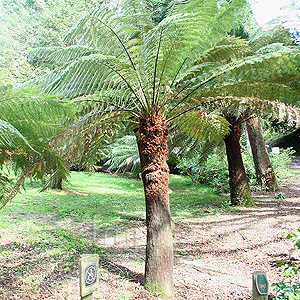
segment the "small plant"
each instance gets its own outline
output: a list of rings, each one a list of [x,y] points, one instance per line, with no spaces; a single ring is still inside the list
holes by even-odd
[[[275,198],[278,199],[282,200],[286,198],[285,194],[283,193],[279,193],[275,195]]]
[[[125,296],[118,296],[118,300],[130,300],[130,296],[128,292]]]
[[[287,260],[286,259],[281,261],[276,261],[282,271],[281,276],[281,281],[273,284],[274,290],[277,294],[273,300],[300,300],[300,284],[298,279],[296,278],[300,275],[299,268],[295,263],[290,263],[291,259]],[[300,227],[298,229],[290,233],[283,233],[282,235],[287,237],[289,239],[294,243],[294,247],[290,251],[290,257],[293,253],[293,252],[300,249]]]

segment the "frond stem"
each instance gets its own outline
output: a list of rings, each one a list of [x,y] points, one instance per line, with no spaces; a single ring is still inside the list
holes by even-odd
[[[137,74],[139,74],[131,57],[125,45],[122,41],[118,35],[111,26],[110,26],[104,22],[103,23],[100,19],[99,22],[109,29],[117,39],[121,45],[127,56],[134,70]],[[140,77],[139,79],[139,84],[145,99],[147,105],[149,106],[148,100],[146,96],[145,92],[140,81]]]
[[[152,110],[155,102],[156,97],[155,96],[155,91],[156,75],[157,71],[158,59],[160,51],[161,42],[162,38],[163,29],[162,27],[160,34],[159,40],[158,47],[155,60],[155,65],[153,79],[153,87],[152,104],[151,106]]]

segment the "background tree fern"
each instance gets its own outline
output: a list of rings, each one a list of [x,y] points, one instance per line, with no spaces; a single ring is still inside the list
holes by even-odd
[[[14,90],[9,86],[2,86],[0,96],[0,123],[1,129],[0,145],[1,157],[0,161],[1,171],[1,191],[0,208],[2,208],[16,195],[23,184],[26,178],[33,178],[42,180],[45,184],[44,188],[48,187],[59,178],[67,179],[69,172],[65,162],[49,144],[50,140],[57,134],[62,131],[68,120],[72,115],[63,104],[56,101],[54,97],[42,97],[38,96],[39,89],[30,87],[20,90]],[[12,180],[11,172],[16,177]]]

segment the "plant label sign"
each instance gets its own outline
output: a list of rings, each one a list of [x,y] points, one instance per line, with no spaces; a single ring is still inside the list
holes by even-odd
[[[263,296],[268,295],[268,283],[265,272],[254,272],[253,275],[253,290],[259,295]],[[263,299],[261,298],[256,298],[259,299]],[[254,297],[253,299],[255,299]]]
[[[80,291],[81,297],[86,297],[86,296],[91,294],[98,289],[99,283],[99,256],[96,254],[91,255],[86,254],[82,255],[81,254],[80,263]]]

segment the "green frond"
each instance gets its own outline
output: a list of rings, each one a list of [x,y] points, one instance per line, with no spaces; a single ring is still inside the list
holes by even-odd
[[[78,58],[92,54],[96,53],[98,52],[94,49],[83,45],[73,45],[64,48],[60,47],[49,47],[37,48],[30,50],[28,54],[30,58],[34,59],[38,59],[43,61],[47,61],[53,63],[57,65],[61,65]]]
[[[0,149],[7,149],[8,151],[12,151],[18,148],[24,149],[30,149],[33,151],[35,151],[30,145],[25,137],[13,126],[7,122],[3,120],[0,119],[0,133],[1,131],[0,138]]]
[[[268,45],[276,44],[280,44],[291,45],[292,41],[289,30],[280,25],[276,25],[278,26],[270,26],[270,27],[266,29],[263,27],[260,28],[250,36],[249,43],[254,50],[258,50],[265,47],[268,47]]]
[[[66,106],[63,102],[58,102],[56,97],[43,95],[44,96],[39,96],[39,88],[33,88],[30,86],[23,89],[9,89],[6,93],[0,94],[0,118],[14,126],[28,139],[34,141],[43,138],[44,141],[48,141],[62,130],[67,119],[72,117],[72,110],[70,106]]]
[[[206,95],[212,97],[233,95],[237,95],[241,97],[256,97],[262,99],[275,100],[279,100],[288,104],[292,104],[293,105],[299,102],[299,92],[293,88],[282,83],[272,82],[270,78],[269,81],[271,82],[261,81],[254,82],[254,80],[245,81],[235,84],[230,84],[219,87],[220,88],[210,89]],[[205,95],[205,93],[202,94]]]
[[[275,121],[279,123],[285,123],[289,126],[299,128],[300,124],[300,109],[294,106],[285,104],[278,101],[271,101],[263,99],[252,97],[243,97],[221,96],[219,97],[202,99],[203,106],[208,110],[215,114],[221,115],[225,117],[228,116],[234,116],[241,121],[247,120],[250,116],[255,115],[260,116],[265,119]]]
[[[93,107],[93,109],[71,125],[61,134],[55,138],[52,142],[55,148],[60,150],[60,153],[69,161],[75,163],[82,168],[93,171],[97,162],[105,157],[105,150],[116,136],[115,134],[120,127],[120,124],[130,116],[130,112],[111,106],[107,106],[105,110],[101,104],[97,107]]]
[[[256,50],[258,51],[256,52],[259,53],[263,54],[273,52],[280,51],[284,51],[290,49],[282,43],[274,43],[269,45],[259,48],[261,49]]]
[[[228,36],[217,44],[215,47],[209,49],[202,54],[199,60],[198,64],[208,63],[227,64],[238,59],[244,58],[253,52],[251,51],[250,47],[246,41],[236,37]]]
[[[265,84],[265,89],[269,88],[274,89],[272,98],[276,97],[275,91],[279,89],[278,85],[283,84],[291,88],[293,87],[288,85],[288,79],[292,82],[299,76],[300,62],[300,54],[298,49],[288,49],[288,50],[271,53],[254,55],[243,59],[235,61],[227,65],[222,65],[219,69],[220,75],[204,86],[202,90],[199,90],[199,95],[217,95],[216,91],[224,94],[228,91],[227,95],[238,96],[247,96],[258,97],[262,95],[262,90],[255,89],[251,90],[251,94],[246,94],[249,89],[249,84]],[[205,75],[200,73],[199,80],[202,80]],[[214,72],[218,72],[218,67],[213,68]],[[288,92],[287,88],[281,87],[281,91],[285,90]],[[286,79],[284,83],[280,82],[283,78]],[[269,90],[270,94],[272,94],[272,90]],[[232,85],[233,89],[229,90]],[[265,91],[264,95],[268,95]],[[288,93],[292,94],[291,91]]]
[[[195,140],[202,140],[213,141],[216,143],[221,143],[224,137],[229,131],[229,124],[224,118],[217,115],[212,114],[208,114],[201,110],[192,110],[186,113],[185,113],[178,118],[178,125],[181,130],[185,132]]]
[[[108,166],[108,170],[114,171],[118,173],[133,172],[134,174],[136,170],[140,168],[140,161],[138,149],[135,136],[129,136],[127,135],[117,140],[109,146],[106,154],[109,158],[104,165]]]
[[[110,91],[107,96],[113,97],[122,100],[128,101],[129,95],[134,98],[138,98],[136,101],[140,99],[138,80],[138,76],[130,64],[122,63],[118,58],[111,56],[106,56],[99,54],[93,54],[82,58],[81,58],[71,63],[54,82],[45,89],[46,92],[50,92],[56,94],[62,94],[66,97],[76,97],[87,94],[91,94],[97,91]]]
[[[62,131],[69,118],[73,117],[71,111],[62,102],[54,101],[57,98],[44,95],[39,97],[39,88],[28,87],[24,89],[12,89],[12,87],[0,87],[0,125],[1,129],[0,141],[1,151],[0,168],[7,166],[8,169],[17,179],[8,181],[0,176],[0,208],[4,207],[18,192],[24,181],[28,177],[41,180],[45,182],[48,176],[56,179],[58,175],[62,179],[66,180],[69,173],[66,163],[52,147],[49,143],[54,136]]]

